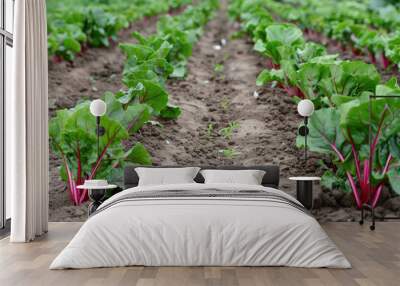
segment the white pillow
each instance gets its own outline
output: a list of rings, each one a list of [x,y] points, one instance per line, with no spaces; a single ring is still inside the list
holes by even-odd
[[[207,169],[200,172],[204,178],[206,184],[213,183],[231,183],[240,184],[257,185],[261,185],[264,176],[266,172],[261,170],[219,170]]]
[[[138,167],[134,169],[138,175],[139,179],[138,186],[159,185],[172,184],[176,184],[195,183],[194,180],[200,169],[199,167],[194,167],[172,168],[154,168]]]

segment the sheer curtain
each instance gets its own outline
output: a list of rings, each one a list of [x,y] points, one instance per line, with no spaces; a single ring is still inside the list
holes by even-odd
[[[10,242],[26,242],[32,240],[46,232],[48,227],[48,85],[47,32],[45,0],[17,0],[15,4],[14,58],[15,62],[13,77],[14,92],[10,98],[6,98],[6,187],[10,188],[12,201],[11,212],[11,233]]]

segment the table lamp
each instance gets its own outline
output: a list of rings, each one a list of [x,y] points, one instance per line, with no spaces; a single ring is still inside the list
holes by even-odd
[[[98,158],[100,155],[100,148],[99,144],[100,136],[103,136],[105,133],[105,129],[100,124],[100,119],[106,112],[107,108],[106,104],[103,100],[99,99],[98,99],[91,101],[90,107],[90,111],[92,115],[96,117],[96,124],[97,144],[97,148]]]
[[[299,114],[303,117],[304,117],[304,125],[299,128],[299,133],[300,135],[305,137],[304,152],[304,158],[306,162],[307,160],[307,135],[309,134],[308,123],[308,118],[313,114],[314,110],[314,105],[312,101],[308,99],[304,99],[299,102],[297,108]]]

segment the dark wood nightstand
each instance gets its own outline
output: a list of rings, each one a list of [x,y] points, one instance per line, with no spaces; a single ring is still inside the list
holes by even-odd
[[[95,186],[91,186],[89,190],[88,187],[84,185],[77,186],[78,189],[88,189],[88,195],[91,202],[88,207],[88,216],[89,216],[96,211],[98,207],[102,204],[106,195],[106,191],[109,189],[114,189],[118,187],[119,186],[113,185],[101,186],[97,187]]]
[[[296,193],[297,199],[301,204],[302,202],[303,206],[309,210],[312,208],[313,202],[313,181],[320,181],[320,177],[310,177],[304,176],[302,177],[290,177],[289,180],[297,181],[296,182],[297,186],[296,187]]]

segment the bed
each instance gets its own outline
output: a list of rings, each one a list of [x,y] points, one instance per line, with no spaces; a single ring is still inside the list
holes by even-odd
[[[140,265],[149,266],[273,266],[351,268],[350,263],[317,222],[299,202],[289,195],[279,190],[279,170],[278,166],[222,167],[217,169],[252,170],[265,170],[261,185],[205,183],[200,172],[195,178],[195,183],[142,186],[138,186],[139,177],[134,166],[125,169],[125,190],[107,199],[84,224],[72,240],[50,265],[50,269],[108,267]]]

